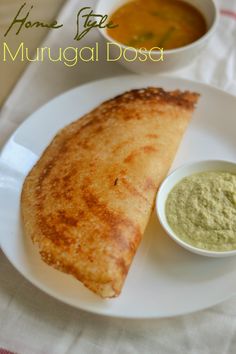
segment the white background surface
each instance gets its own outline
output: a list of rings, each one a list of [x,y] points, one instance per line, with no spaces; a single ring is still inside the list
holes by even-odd
[[[35,48],[39,45],[47,33],[47,28],[34,31],[28,30],[22,30],[18,36],[15,35],[15,30],[10,31],[7,37],[3,37],[9,27],[11,22],[21,6],[23,5],[24,1],[14,0],[0,0],[0,38],[1,52],[2,50],[2,43],[6,41],[13,52],[16,51],[21,42],[24,41],[25,45],[30,48],[30,53],[34,53]],[[18,60],[14,62],[6,61],[5,63],[2,59],[2,54],[0,51],[0,106],[7,97],[19,77],[27,65],[27,62]],[[48,4],[48,0],[31,0],[28,3],[34,7],[30,13],[30,18],[31,22],[42,19],[46,22],[50,22],[58,12],[65,0],[50,0],[50,7]]]
[[[228,354],[235,353],[236,341],[236,297],[213,308],[191,315],[165,320],[144,320],[140,321],[109,319],[79,311],[64,305],[44,294],[31,285],[16,272],[2,254],[0,260],[1,271],[0,278],[1,289],[0,298],[0,345],[11,350],[24,354],[96,353],[109,354],[125,353],[204,354],[211,353]],[[0,144],[7,140],[11,132],[31,113],[44,102],[67,89],[88,81],[124,73],[124,69],[112,63],[98,63],[80,64],[76,68],[69,69],[60,64],[40,63],[31,64],[2,109],[0,117]],[[209,46],[207,51],[191,67],[174,74],[210,83],[236,94],[236,22],[233,17],[222,16],[217,35]],[[65,5],[61,19],[65,24],[64,30],[59,37],[55,32],[51,32],[45,44],[56,48],[64,43],[66,47],[73,44],[74,24],[72,20],[79,6],[85,5],[85,1],[70,0]],[[219,6],[236,11],[236,0],[218,0]],[[100,39],[94,31],[86,40],[90,43]],[[86,1],[86,5],[95,3],[93,1]]]

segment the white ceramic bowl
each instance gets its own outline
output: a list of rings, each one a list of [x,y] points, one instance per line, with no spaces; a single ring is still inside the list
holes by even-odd
[[[141,62],[138,58],[134,60],[136,52],[134,48],[126,46],[117,42],[107,34],[106,29],[98,29],[107,42],[108,43],[112,43],[109,48],[109,58],[117,59],[122,51],[123,55],[117,61],[131,71],[138,73],[147,73],[151,74],[175,70],[188,65],[194,61],[206,46],[214,33],[218,22],[219,13],[214,0],[184,0],[197,8],[205,17],[207,24],[207,33],[198,40],[186,46],[171,50],[164,51],[164,60],[156,62],[160,57],[160,51],[153,51],[149,59],[150,51],[143,52],[147,55],[147,60]],[[129,0],[99,0],[96,9],[96,13],[110,15],[117,9]]]
[[[181,246],[190,251],[197,254],[205,256],[214,257],[224,257],[236,255],[236,250],[219,252],[215,251],[210,251],[198,248],[191,245],[185,242],[178,237],[169,225],[167,221],[165,210],[165,206],[167,198],[170,192],[174,186],[184,178],[193,174],[206,171],[217,171],[228,172],[236,174],[236,163],[224,161],[216,160],[209,160],[187,164],[177,169],[166,178],[163,182],[159,190],[156,201],[156,209],[159,220],[165,230],[169,236]]]

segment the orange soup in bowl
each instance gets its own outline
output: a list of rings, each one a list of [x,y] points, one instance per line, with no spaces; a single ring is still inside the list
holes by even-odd
[[[166,50],[174,49],[185,46],[197,40],[207,32],[207,27],[205,19],[198,9],[184,1],[180,0],[131,0],[126,3],[115,11],[111,16],[111,22],[118,24],[116,28],[107,30],[108,35],[115,40],[120,43],[137,49],[142,48],[149,50],[155,47],[163,48]]]

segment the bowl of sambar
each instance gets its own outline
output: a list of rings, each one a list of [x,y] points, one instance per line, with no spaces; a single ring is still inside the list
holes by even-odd
[[[120,63],[130,70],[139,73],[149,73],[164,72],[181,68],[190,64],[194,61],[206,46],[215,31],[218,19],[218,11],[216,6],[214,0],[115,0],[99,0],[95,13],[108,15],[108,20],[113,23],[112,28],[105,28],[99,29],[102,35],[107,40],[107,60]]]

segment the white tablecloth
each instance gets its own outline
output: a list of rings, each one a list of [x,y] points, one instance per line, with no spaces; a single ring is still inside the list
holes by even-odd
[[[12,51],[12,52],[16,51],[21,42],[24,41],[25,45],[30,48],[30,52],[34,52],[34,50],[41,42],[49,30],[45,28],[30,30],[23,29],[17,37],[14,30],[10,31],[7,37],[2,36],[7,30],[17,12],[24,2],[17,0],[0,0],[0,44],[2,49],[2,43],[7,40],[7,42]],[[9,93],[27,65],[27,61],[23,61],[17,60],[13,62],[8,61],[4,62],[2,59],[2,54],[0,50],[0,106],[7,97]],[[42,19],[46,22],[50,22],[58,12],[65,0],[50,0],[50,6],[48,6],[48,0],[30,0],[28,7],[33,6],[30,16],[31,21],[34,21]]]
[[[128,353],[169,354],[234,354],[236,350],[236,297],[210,309],[186,316],[171,319],[159,320],[128,320],[114,319],[101,317],[77,310],[55,300],[34,287],[15,270],[2,253],[0,253],[0,347],[22,354],[62,354],[66,353],[97,354],[124,354]],[[29,65],[26,71],[0,112],[0,145],[2,145],[14,130],[31,112],[54,96],[70,88],[92,80],[126,73],[126,70],[116,64],[99,61],[94,63],[81,63],[70,69],[59,63],[33,63]],[[219,7],[228,11],[222,12],[219,28],[215,37],[201,57],[190,67],[173,74],[212,84],[230,92],[236,94],[236,14],[236,0],[218,0]],[[57,48],[61,46],[73,46],[74,24],[74,19],[78,9],[83,5],[95,5],[93,0],[82,1],[74,0],[68,0],[61,12],[60,21],[64,23],[64,31],[51,31],[45,41],[44,46]],[[91,44],[100,40],[97,32],[93,31],[80,45]]]

